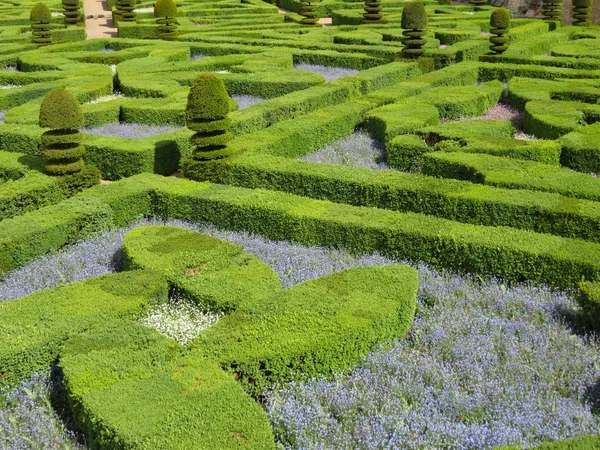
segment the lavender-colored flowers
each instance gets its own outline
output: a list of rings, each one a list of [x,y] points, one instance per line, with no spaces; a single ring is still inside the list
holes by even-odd
[[[96,128],[82,128],[81,131],[85,133],[98,135],[137,140],[167,132],[178,130],[180,127],[169,125],[149,125],[133,123],[109,123]]]
[[[356,69],[319,65],[300,63],[302,64],[295,64],[294,67],[299,70],[304,70],[316,74],[324,76],[325,80],[328,82],[337,79],[352,75],[359,73],[359,70]]]
[[[367,355],[359,366],[330,380],[323,379],[274,387],[268,396],[267,409],[280,444],[289,449],[355,448],[360,449],[435,448],[480,449],[510,444],[530,446],[544,441],[600,432],[600,420],[591,413],[594,389],[600,376],[600,354],[595,338],[577,336],[571,332],[563,317],[575,313],[577,308],[567,295],[539,287],[517,286],[507,287],[501,281],[476,279],[438,272],[424,266],[417,266],[420,276],[418,311],[412,330],[407,338]],[[356,266],[395,263],[377,254],[356,256],[341,250],[304,246],[287,242],[275,242],[248,233],[219,230],[211,225],[170,220],[139,220],[126,229],[111,231],[38,259],[26,267],[8,274],[0,287],[0,299],[15,298],[63,283],[93,277],[116,270],[121,266],[119,252],[124,234],[131,228],[149,223],[165,223],[203,232],[240,245],[273,267],[285,287]],[[36,397],[36,412],[31,413],[27,392],[20,388],[3,396],[13,399],[0,407],[0,443],[32,442],[29,447],[16,445],[5,448],[68,448],[74,441],[42,395]],[[37,375],[23,384],[32,392],[48,392],[48,379]],[[57,447],[48,446],[51,438]]]
[[[238,110],[241,110],[262,102],[266,100],[260,97],[248,95],[234,95],[236,94],[230,96],[238,102]]]
[[[4,110],[0,111],[0,123],[4,123],[4,118],[6,114],[9,111],[7,110]]]
[[[352,134],[302,158],[302,160],[317,163],[337,165],[344,165],[382,170],[388,169],[385,159],[385,148],[383,144],[370,136],[364,131],[358,131]]]

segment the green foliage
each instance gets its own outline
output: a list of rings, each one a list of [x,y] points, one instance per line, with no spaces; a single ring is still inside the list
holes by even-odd
[[[201,173],[204,162],[224,158],[232,153],[227,149],[227,144],[233,136],[228,130],[232,120],[227,117],[230,108],[228,95],[223,81],[214,74],[205,73],[198,76],[193,82],[188,97],[186,110],[187,124],[188,128],[196,132],[189,140],[194,148],[192,159],[182,163],[182,169],[185,176],[197,178],[205,176]]]
[[[582,309],[582,314],[585,324],[587,325],[596,332],[600,331],[600,283],[596,282],[588,282],[584,281],[579,284],[580,291],[577,297],[577,300]]]
[[[38,2],[32,8],[30,12],[30,20],[33,22],[32,27],[32,42],[39,45],[45,45],[50,44],[52,40],[50,31],[51,13],[46,3]]]
[[[300,14],[303,16],[301,23],[305,25],[317,25],[319,19],[318,8],[319,8],[318,4],[321,0],[301,0]]]
[[[84,148],[81,144],[82,135],[76,128],[83,126],[84,120],[81,107],[73,95],[66,90],[59,88],[48,93],[44,98],[40,107],[39,124],[43,127],[53,128],[53,130],[47,131],[42,135],[42,146],[41,153],[45,160],[45,169],[48,174],[60,176],[74,174],[80,172],[84,166],[83,158]]]
[[[159,39],[168,40],[172,40],[176,38],[178,34],[177,31],[179,24],[176,19],[177,13],[177,7],[174,0],[157,0],[154,6],[154,16],[157,17],[156,23],[159,25],[157,30]]]
[[[592,4],[592,0],[573,0],[573,9],[572,14],[573,20],[573,25],[580,26],[588,26],[592,25],[592,10],[591,6]]]
[[[124,267],[129,270],[144,269],[163,274],[172,286],[186,298],[191,298],[204,309],[228,312],[249,304],[258,304],[281,289],[281,285],[275,273],[268,265],[236,245],[199,233],[174,227],[154,226],[147,226],[128,232],[123,244],[124,254]]]
[[[600,124],[596,123],[591,125],[582,127],[560,138],[560,143],[562,146],[561,164],[565,166],[584,173],[600,173]]]
[[[117,0],[116,5],[115,17],[117,21],[122,22],[136,22],[136,14],[135,10],[136,4],[136,0]]]
[[[100,171],[93,165],[88,164],[83,167],[81,171],[63,176],[58,178],[57,181],[65,196],[71,196],[86,189],[99,184],[100,183],[101,175]]]
[[[420,102],[411,102],[405,101],[405,102],[388,105],[370,111],[365,119],[365,126],[372,136],[381,141],[386,142],[401,134],[411,133],[419,129],[429,125],[438,125],[440,116],[436,106]]]
[[[404,29],[402,43],[405,46],[402,51],[404,57],[411,58],[417,58],[425,52],[423,48],[427,41],[426,37],[427,19],[427,14],[423,3],[417,2],[407,2],[402,10],[401,27]]]
[[[563,0],[542,0],[542,14],[545,20],[556,20],[560,21],[562,18],[562,6]]]
[[[382,8],[382,4],[381,0],[365,0],[365,4],[364,9],[365,13],[363,15],[364,20],[363,23],[368,24],[377,24],[384,23],[383,19]]]
[[[78,23],[80,18],[80,14],[79,10],[80,6],[80,0],[62,0],[65,25],[74,25]]]
[[[507,44],[509,40],[508,33],[510,26],[510,20],[511,14],[509,10],[505,8],[497,8],[492,13],[490,19],[490,33],[495,35],[489,38],[491,44],[490,50],[496,54],[501,54],[508,50],[508,46]]]

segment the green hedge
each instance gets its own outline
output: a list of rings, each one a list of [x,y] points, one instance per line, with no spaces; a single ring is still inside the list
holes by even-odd
[[[577,300],[582,309],[582,315],[585,325],[597,332],[600,331],[600,283],[596,282],[586,282],[584,281],[579,284],[580,291],[577,297]]]
[[[423,173],[430,175],[467,180],[473,182],[511,189],[524,189],[556,193],[569,197],[600,201],[600,179],[553,165],[544,164],[536,162],[502,158],[490,155],[455,152],[447,153],[425,153],[424,158]]]
[[[570,133],[563,136],[559,140],[563,149],[561,157],[561,164],[581,172],[587,172],[600,173],[600,123],[596,123],[588,126],[584,126]]]
[[[523,125],[523,130],[525,133],[532,134],[539,138],[548,139],[556,139],[588,123],[592,123],[600,120],[600,105],[594,105],[578,102],[532,100],[525,105],[525,111]]]
[[[145,226],[127,233],[123,244],[124,256],[124,268],[128,270],[144,269],[163,274],[172,286],[187,297],[192,299],[206,309],[221,311],[229,311],[237,309],[242,305],[259,303],[282,288],[276,275],[270,267],[256,257],[247,253],[239,246],[199,233],[173,227],[153,226]]]
[[[62,344],[69,335],[83,331],[96,321],[105,322],[111,317],[130,317],[143,311],[150,302],[165,301],[168,293],[168,285],[162,277],[148,272],[127,272],[120,274],[113,274],[86,281],[71,284],[27,296],[15,301],[0,302],[0,375],[4,383],[16,384],[23,379],[29,378],[34,372],[46,369],[58,358]]]
[[[419,96],[417,99],[411,98],[401,103],[397,103],[380,107],[369,112],[363,124],[373,137],[383,142],[387,142],[399,135],[412,133],[419,129],[431,125],[437,125],[439,122],[440,114],[437,108],[433,105],[421,102]]]

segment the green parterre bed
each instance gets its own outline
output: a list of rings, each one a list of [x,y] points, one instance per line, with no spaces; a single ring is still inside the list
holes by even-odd
[[[234,3],[226,0],[212,4],[185,2],[178,4],[179,36],[168,43],[156,39],[156,26],[147,2],[138,3],[137,22],[118,22],[119,38],[83,40],[83,27],[62,28],[57,15],[52,23],[54,45],[37,48],[29,39],[28,2],[0,7],[0,239],[0,271],[5,274],[41,255],[102,230],[125,226],[140,215],[209,222],[226,229],[248,231],[276,240],[346,248],[355,253],[374,252],[458,272],[497,276],[508,281],[530,281],[577,292],[587,324],[597,328],[600,278],[600,84],[600,33],[597,28],[566,27],[534,19],[513,19],[508,51],[501,55],[487,55],[490,7],[451,7],[425,1],[429,20],[424,56],[418,60],[403,60],[400,21],[404,1],[382,2],[387,23],[361,26],[362,2],[321,1],[318,12],[333,16],[333,27],[302,27],[296,14],[278,14],[277,5],[299,13],[300,1]],[[269,420],[257,400],[271,384],[326,375],[351,367],[376,344],[404,337],[415,314],[416,272],[405,266],[360,268],[313,280],[283,291],[272,269],[240,248],[197,233],[166,227],[144,227],[131,232],[124,238],[124,271],[0,304],[0,377],[12,385],[55,363],[63,370],[68,413],[90,448],[276,448]],[[58,180],[43,173],[39,111],[44,94],[63,86],[83,105],[85,162],[96,166],[111,184],[95,187],[70,197]],[[204,71],[219,75],[232,99],[227,157],[206,163],[185,181],[171,176],[192,152],[184,107],[193,78]],[[166,298],[173,289],[200,306],[225,315],[185,348],[132,320]],[[353,133],[359,127],[384,144],[387,171],[307,162],[299,159]],[[92,130],[116,123],[174,127],[170,130],[137,139],[94,134]],[[541,448],[592,448],[599,439],[587,436],[581,440],[546,444]],[[500,104],[512,107],[511,117],[482,116]],[[262,101],[242,110],[240,96],[259,97]],[[356,71],[332,75],[333,66]],[[54,12],[62,9],[60,3],[46,2]]]

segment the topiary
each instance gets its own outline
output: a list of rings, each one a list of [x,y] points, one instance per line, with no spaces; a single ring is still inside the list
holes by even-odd
[[[177,35],[177,29],[179,25],[176,18],[177,14],[177,6],[173,0],[157,0],[157,1],[154,7],[154,17],[157,17],[156,23],[159,25],[158,30],[158,38],[165,40],[173,40]]]
[[[227,142],[232,138],[232,134],[228,131],[231,121],[227,116],[230,109],[229,97],[223,81],[214,74],[206,73],[200,75],[195,79],[189,92],[186,110],[187,127],[196,133],[189,139],[194,149],[191,158],[182,163],[182,169],[184,176],[199,179],[205,178],[203,171],[208,167],[207,163],[229,156],[230,152],[227,148]]]
[[[42,142],[42,148],[41,153],[45,160],[45,170],[48,174],[56,176],[74,174],[80,172],[84,166],[83,158],[84,148],[81,144],[82,136],[78,129],[84,125],[84,116],[80,105],[73,95],[63,88],[57,88],[46,94],[40,106],[39,125],[45,128],[52,128],[52,130],[44,132],[41,138]]]
[[[505,8],[497,8],[492,13],[490,19],[490,24],[491,28],[490,33],[494,35],[488,39],[492,45],[488,48],[492,51],[498,54],[503,54],[508,48],[507,42],[508,44],[509,39],[507,35],[510,27],[510,22],[511,14],[509,10]]]
[[[424,5],[423,3],[415,2],[405,3],[402,13],[401,26],[404,29],[403,34],[402,42],[404,46],[402,53],[405,57],[412,58],[417,58],[425,52],[423,48],[427,41],[426,37],[427,20],[428,20]]]
[[[64,19],[65,25],[71,25],[79,23],[79,16],[80,16],[79,12],[80,4],[79,0],[62,0],[63,8]]]
[[[301,0],[301,4],[302,2],[300,13],[303,17],[300,23],[307,25],[313,25],[317,24],[319,19],[318,14],[318,5],[317,3],[321,0]]]
[[[483,6],[487,5],[488,1],[486,0],[469,0],[469,3],[475,6]]]
[[[572,16],[574,21],[572,25],[581,26],[592,26],[591,16],[592,8],[591,9],[592,0],[573,0],[573,9]]]
[[[37,44],[42,45],[51,44],[51,33],[50,31],[51,27],[50,23],[52,19],[51,13],[46,4],[39,2],[32,7],[30,14],[30,19],[32,22],[32,41]]]
[[[365,4],[364,9],[365,13],[363,15],[363,23],[367,24],[371,24],[382,23],[383,14],[381,14],[382,9],[382,5],[381,0],[365,0]]]
[[[117,0],[116,5],[115,18],[117,21],[130,22],[134,22],[136,19],[135,7],[136,1],[134,0]]]
[[[543,0],[542,9],[542,15],[545,20],[556,20],[560,21],[562,18],[562,6],[563,0]]]

